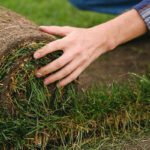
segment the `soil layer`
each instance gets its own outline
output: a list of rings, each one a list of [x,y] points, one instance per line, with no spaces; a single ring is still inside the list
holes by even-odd
[[[86,88],[96,85],[104,83],[111,83],[114,81],[122,81],[128,79],[125,77],[128,77],[128,73],[135,73],[142,74],[150,70],[150,36],[146,35],[133,41],[123,45],[110,52],[106,54],[105,54],[95,61],[80,77],[80,81],[81,87]]]

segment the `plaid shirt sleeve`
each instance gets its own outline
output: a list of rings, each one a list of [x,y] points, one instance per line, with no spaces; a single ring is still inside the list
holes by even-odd
[[[150,0],[144,0],[142,1],[138,4],[133,7],[139,12],[139,13],[145,22],[150,32]]]

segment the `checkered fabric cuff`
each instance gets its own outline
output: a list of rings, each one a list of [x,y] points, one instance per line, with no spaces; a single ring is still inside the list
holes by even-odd
[[[139,13],[143,19],[147,26],[150,32],[150,0],[144,0],[135,6],[134,7]]]

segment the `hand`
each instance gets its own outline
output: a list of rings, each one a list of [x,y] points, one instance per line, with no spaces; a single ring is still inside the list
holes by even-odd
[[[57,86],[62,87],[66,85],[76,79],[93,61],[101,55],[107,51],[114,48],[111,43],[112,43],[110,37],[109,33],[107,29],[104,25],[102,25],[98,27],[88,28],[89,29],[70,27],[46,26],[41,26],[40,29],[42,31],[50,34],[62,36],[63,38],[52,42],[40,49],[35,52],[34,57],[36,59],[42,58],[48,54],[58,50],[63,50],[63,55],[59,58],[41,68],[36,72],[36,76],[40,78],[46,75],[51,74],[51,75],[46,78],[45,77],[44,84],[47,85],[56,81],[59,81],[57,85]]]

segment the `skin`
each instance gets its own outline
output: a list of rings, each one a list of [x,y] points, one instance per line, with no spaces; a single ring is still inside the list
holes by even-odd
[[[50,63],[36,71],[36,76],[39,78],[46,76],[49,76],[44,79],[44,84],[47,85],[52,83],[58,81],[57,86],[59,87],[63,87],[71,82],[77,78],[91,63],[103,54],[107,52],[112,50],[121,44],[125,43],[133,39],[142,35],[147,32],[147,28],[145,23],[136,10],[133,9],[119,16],[114,19],[107,22],[94,27],[88,28],[78,28],[66,26],[65,27],[53,26],[40,26],[40,30],[49,34],[57,35],[62,37],[62,38],[48,44],[34,53],[34,59],[40,59],[48,54],[58,50],[63,50],[63,55],[59,58]]]

